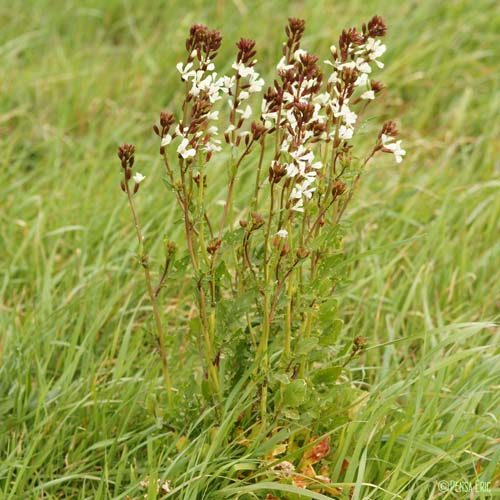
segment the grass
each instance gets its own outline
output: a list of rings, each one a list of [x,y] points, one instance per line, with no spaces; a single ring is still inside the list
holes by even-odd
[[[135,244],[125,202],[119,190],[115,146],[128,139],[138,145],[138,161],[151,182],[140,198],[139,208],[158,259],[163,234],[178,234],[174,204],[151,179],[160,176],[160,163],[151,126],[160,111],[175,99],[177,75],[173,68],[180,57],[187,28],[196,20],[221,29],[227,39],[220,57],[228,62],[232,44],[242,33],[257,39],[262,74],[271,73],[282,36],[281,27],[289,14],[306,18],[309,27],[305,45],[324,54],[344,25],[354,25],[378,12],[389,23],[388,52],[382,77],[388,88],[380,113],[385,117],[398,116],[408,155],[401,167],[379,159],[365,178],[351,211],[347,245],[349,281],[340,294],[348,339],[360,334],[370,339],[366,355],[351,368],[358,386],[367,391],[367,400],[352,409],[354,421],[336,430],[331,461],[334,480],[344,486],[343,499],[352,486],[352,499],[402,499],[465,498],[465,493],[439,492],[439,481],[491,481],[490,493],[476,493],[475,499],[500,495],[499,368],[500,241],[500,173],[495,138],[499,136],[498,51],[496,3],[492,1],[404,2],[359,1],[251,2],[247,0],[166,2],[88,1],[13,0],[0,6],[3,28],[0,37],[0,131],[2,184],[0,203],[0,499],[110,499],[139,498],[141,479],[175,479],[171,499],[248,499],[282,485],[270,484],[259,460],[270,446],[259,435],[243,454],[227,434],[238,409],[252,403],[250,391],[235,390],[227,401],[218,433],[203,427],[194,395],[176,415],[166,414],[161,387],[160,368],[148,323],[149,307],[134,256]],[[181,336],[169,336],[172,364],[188,373],[193,368]],[[183,305],[181,296],[167,304],[170,314]],[[182,321],[173,313],[172,331],[182,331]],[[243,481],[238,471],[245,471],[254,479]],[[317,493],[302,498],[325,498]]]

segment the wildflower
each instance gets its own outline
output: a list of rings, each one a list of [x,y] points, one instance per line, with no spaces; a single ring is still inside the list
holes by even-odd
[[[352,138],[353,136],[354,130],[352,127],[344,126],[346,125],[341,125],[339,129],[339,138],[343,140],[348,140]]]
[[[216,152],[221,151],[222,148],[221,147],[218,143],[220,143],[220,141],[215,142],[215,141],[211,143],[210,142],[206,144],[203,148],[205,151],[210,152]]]
[[[133,179],[136,184],[140,184],[145,178],[145,176],[138,172],[137,171],[133,177]]]
[[[254,72],[254,73],[250,75],[250,77],[249,81],[250,87],[249,86],[248,90],[249,93],[253,93],[260,92],[265,84],[264,79],[260,78],[258,73]]]
[[[311,199],[313,194],[313,192],[317,189],[314,187],[310,187],[310,186],[308,182],[303,182],[303,183],[296,185],[292,190],[292,192],[290,196],[291,199],[301,199],[304,197],[307,199]]]
[[[384,54],[386,50],[386,46],[379,40],[369,37],[365,45],[365,48],[368,54],[369,59],[375,62],[375,63],[379,68],[383,68],[384,64],[376,59],[380,58]]]
[[[187,159],[195,156],[197,151],[193,148],[187,148],[189,141],[187,138],[183,138],[180,144],[177,149],[177,153],[185,159]]]
[[[393,142],[393,137],[382,133],[381,140],[383,146],[382,150],[385,152],[393,153],[395,157],[396,163],[402,163],[403,158],[406,154],[406,152],[401,146],[402,141],[400,140]]]
[[[369,91],[365,91],[360,97],[362,99],[368,100],[372,100],[375,98],[375,94],[373,90],[367,90]]]
[[[356,87],[360,86],[364,86],[366,85],[368,81],[368,77],[367,73],[361,73],[354,83],[354,84]]]
[[[248,104],[245,109],[246,110],[242,110],[238,109],[237,112],[241,114],[242,119],[246,119],[250,118],[252,114],[252,110],[250,106]]]
[[[282,230],[277,231],[276,236],[284,239],[288,237],[288,231],[284,229],[280,229]]]
[[[300,61],[302,57],[307,55],[307,53],[305,50],[301,49],[297,49],[294,53],[294,57],[296,61]]]
[[[238,75],[241,77],[247,77],[251,75],[255,72],[253,68],[253,67],[246,66],[243,62],[237,62],[233,63],[232,68],[236,70]]]
[[[277,66],[278,71],[287,71],[291,69],[293,69],[294,66],[290,64],[287,65],[286,62],[286,58],[284,57],[282,57]]]
[[[190,69],[194,66],[192,62],[188,63],[184,66],[180,61],[176,66],[177,70],[181,73],[181,79],[185,81],[196,74],[196,72],[195,71]]]
[[[161,142],[161,146],[164,147],[170,144],[172,140],[172,138],[170,134],[166,134],[162,139]]]

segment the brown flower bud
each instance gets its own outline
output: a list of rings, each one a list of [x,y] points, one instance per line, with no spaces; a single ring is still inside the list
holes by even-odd
[[[379,134],[379,138],[381,138],[383,134],[384,135],[395,137],[398,135],[398,130],[396,125],[394,121],[389,121],[385,123],[384,123],[381,130]]]
[[[303,247],[299,247],[296,253],[296,257],[299,259],[303,259],[309,256],[310,255],[310,251],[309,251]]]
[[[379,81],[372,80],[371,83],[371,88],[374,92],[375,94],[379,94],[385,88],[383,84]]]
[[[368,22],[366,31],[368,36],[373,38],[377,37],[381,37],[385,35],[387,31],[387,28],[383,19],[379,16],[375,16]]]
[[[267,130],[263,125],[254,121],[251,125],[251,130],[252,136],[255,141],[259,140],[266,132]]]
[[[239,220],[239,224],[241,228],[246,228],[248,224],[247,223],[245,220]]]
[[[248,66],[254,66],[252,61],[256,54],[256,52],[254,49],[255,45],[255,41],[250,39],[241,38],[236,44],[237,49],[238,47],[237,61],[242,63]]]
[[[341,195],[345,192],[346,188],[346,184],[342,182],[337,180],[338,181],[335,181],[332,189],[332,193],[334,197],[340,196]]]
[[[135,146],[127,144],[124,144],[118,148],[118,156],[121,161],[121,165],[126,170],[127,166],[132,167],[134,162]]]
[[[213,255],[216,253],[220,246],[222,241],[220,240],[222,239],[219,239],[215,240],[211,240],[208,245],[207,248],[208,253],[212,255]]]
[[[166,255],[170,257],[174,255],[176,253],[177,247],[175,243],[167,240],[166,243],[165,247],[165,251]]]
[[[264,219],[261,215],[257,213],[253,213],[251,216],[252,226],[252,230],[254,230],[258,229],[264,225],[265,224],[265,220]]]
[[[175,121],[173,114],[169,112],[161,112],[160,117],[160,124],[163,129],[168,129]]]
[[[359,336],[354,339],[354,341],[353,350],[356,351],[363,349],[366,345],[367,344],[367,340],[366,338],[362,336]]]

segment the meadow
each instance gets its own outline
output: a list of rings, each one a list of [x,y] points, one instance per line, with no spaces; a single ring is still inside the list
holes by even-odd
[[[383,2],[379,0],[256,1],[242,0],[147,2],[118,1],[11,0],[0,3],[0,132],[2,180],[0,194],[0,498],[5,500],[167,498],[188,500],[207,499],[309,498],[376,499],[493,498],[500,494],[500,273],[499,54],[500,15],[495,1],[479,0]],[[128,209],[120,188],[116,147],[127,140],[137,145],[137,161],[148,178],[137,202],[155,262],[160,263],[163,237],[181,238],[175,201],[161,186],[162,164],[152,126],[161,111],[178,98],[179,76],[174,66],[182,59],[186,34],[195,21],[221,30],[225,37],[219,57],[229,63],[235,41],[243,35],[256,39],[260,71],[264,78],[276,67],[287,16],[303,17],[308,25],[304,43],[310,50],[324,55],[344,27],[358,24],[378,13],[388,24],[386,65],[381,74],[387,89],[378,108],[382,119],[396,117],[408,156],[400,165],[381,157],[371,165],[346,216],[345,281],[338,293],[345,338],[366,337],[368,347],[349,367],[353,381],[368,395],[363,405],[351,408],[350,420],[333,429],[329,467],[338,493],[299,492],[290,485],[270,482],[262,460],[276,443],[259,434],[243,453],[228,435],[236,412],[249,403],[245,387],[239,387],[228,396],[217,427],[204,417],[195,398],[173,416],[167,412],[161,381],[161,368],[148,325],[150,310],[136,256],[137,246]],[[165,302],[170,329],[180,333],[167,340],[175,383],[187,379],[195,368],[182,340],[186,322],[195,312],[182,292]],[[160,497],[155,480],[171,481],[172,492]],[[488,485],[466,493],[453,484]]]

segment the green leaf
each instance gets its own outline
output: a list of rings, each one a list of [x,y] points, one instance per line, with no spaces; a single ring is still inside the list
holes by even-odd
[[[320,344],[323,346],[331,345],[336,343],[344,323],[342,319],[334,319],[328,326],[324,327],[323,333],[320,339]]]
[[[282,395],[283,405],[290,407],[297,407],[304,403],[306,397],[307,387],[305,380],[301,379],[296,379],[285,385]]]
[[[314,337],[307,339],[299,339],[296,346],[295,351],[295,356],[307,356],[317,348],[318,344],[318,339]]]
[[[342,365],[335,365],[333,366],[317,370],[318,371],[314,372],[311,378],[314,384],[325,384],[330,385],[335,383],[342,372]]]

